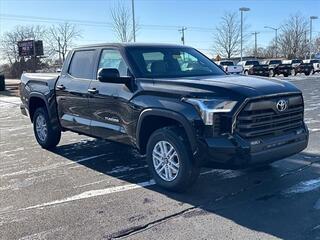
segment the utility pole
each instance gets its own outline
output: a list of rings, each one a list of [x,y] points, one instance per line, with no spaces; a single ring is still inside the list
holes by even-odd
[[[182,44],[185,45],[185,30],[187,30],[187,28],[185,27],[181,27],[183,28],[179,29],[179,33],[180,31],[182,35],[181,38]]]
[[[136,42],[136,31],[135,26],[136,28],[135,23],[135,17],[134,4],[134,0],[132,0],[132,14],[133,28],[133,41]]]
[[[250,11],[250,8],[242,7],[240,8],[239,9],[240,13],[241,11],[241,42],[240,53],[241,57],[240,55],[240,61],[242,61],[243,53],[243,12],[246,11]]]
[[[264,28],[268,28],[274,30],[275,32],[275,56],[277,59],[278,55],[278,31],[280,28],[281,27],[276,28],[268,26],[264,26]]]
[[[258,32],[255,32],[251,34],[254,34],[255,40],[255,50],[254,53],[256,59],[257,57],[257,35],[260,33]]]
[[[309,42],[310,50],[309,59],[311,59],[312,55],[312,20],[318,19],[318,17],[316,16],[310,16],[310,37]]]
[[[60,37],[58,37],[58,48],[59,60],[59,64],[62,65],[61,56],[61,48],[60,41]]]

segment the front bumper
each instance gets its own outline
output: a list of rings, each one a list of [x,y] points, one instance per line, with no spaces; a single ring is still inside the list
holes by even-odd
[[[290,68],[286,69],[276,69],[274,72],[277,74],[286,74],[291,75],[291,70],[293,69],[288,69]]]
[[[248,73],[251,75],[263,76],[268,77],[269,75],[269,71],[252,71]]]
[[[218,137],[208,138],[201,142],[202,161],[204,165],[214,167],[236,169],[250,167],[248,166],[261,165],[273,162],[290,156],[300,152],[307,147],[309,134],[307,128],[298,129],[286,134],[280,136],[261,139],[249,139],[251,140],[244,139],[238,135],[227,135]]]
[[[21,104],[20,105],[20,110],[22,114],[29,117],[29,111],[28,110],[23,103]]]

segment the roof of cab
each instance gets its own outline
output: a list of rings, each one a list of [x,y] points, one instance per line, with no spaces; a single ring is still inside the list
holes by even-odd
[[[188,46],[176,44],[157,43],[100,43],[98,44],[93,44],[76,47],[73,49],[77,50],[75,49],[93,48],[112,47],[124,48],[147,47],[164,48],[162,47],[169,48],[188,48]]]

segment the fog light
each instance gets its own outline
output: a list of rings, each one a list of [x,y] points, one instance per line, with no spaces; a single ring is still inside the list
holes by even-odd
[[[251,141],[250,144],[253,145],[257,145],[261,143],[261,141],[259,140],[254,140],[256,141]]]

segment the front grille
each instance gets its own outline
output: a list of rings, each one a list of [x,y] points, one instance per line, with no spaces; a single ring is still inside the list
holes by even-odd
[[[252,138],[264,136],[277,136],[293,130],[303,127],[303,115],[304,109],[302,97],[299,95],[289,95],[291,96],[273,97],[265,98],[257,100],[250,100],[240,112],[237,118],[236,127],[236,132],[241,136],[245,138]],[[287,109],[281,112],[277,109],[277,103],[280,99],[284,99],[288,104]]]

